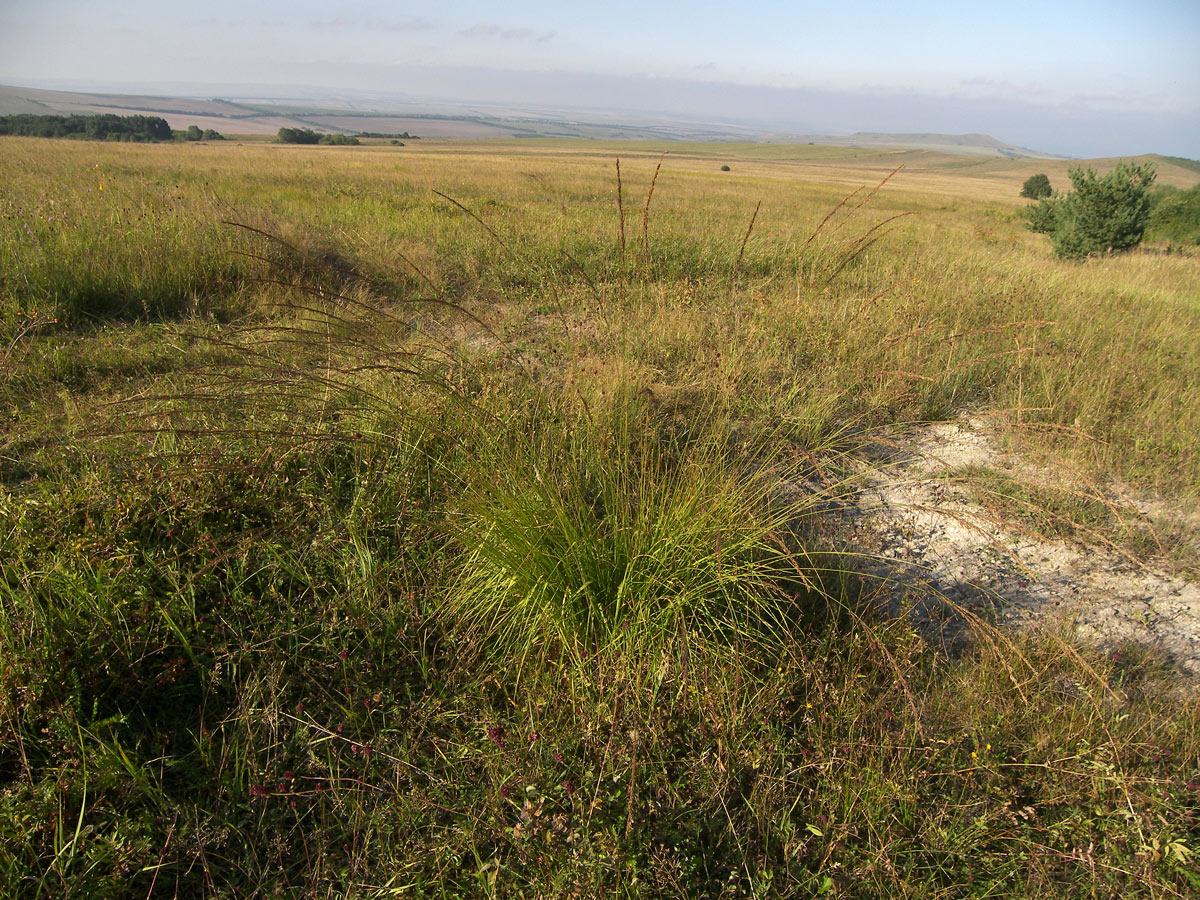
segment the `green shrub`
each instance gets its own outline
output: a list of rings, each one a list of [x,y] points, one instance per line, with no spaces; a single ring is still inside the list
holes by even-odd
[[[316,144],[320,142],[322,136],[318,133],[310,129],[302,129],[281,127],[277,134],[277,141],[280,143],[291,144]]]
[[[1052,195],[1041,199],[1041,203],[1033,204],[1027,207],[1025,212],[1030,230],[1036,233],[1049,235],[1053,233],[1056,222],[1057,211],[1061,197]]]
[[[1149,190],[1155,178],[1154,166],[1149,163],[1138,165],[1121,162],[1108,174],[1099,177],[1093,169],[1072,168],[1069,173],[1075,190],[1063,196],[1050,195],[1029,211],[1030,229],[1051,236],[1056,256],[1066,259],[1083,259],[1089,256],[1115,252],[1131,248],[1141,241],[1149,219],[1150,203]]]
[[[1154,239],[1200,246],[1200,183],[1187,191],[1166,187],[1159,190],[1152,199],[1152,207],[1147,228],[1148,235]]]
[[[1021,191],[1020,196],[1031,199],[1040,199],[1048,197],[1052,194],[1052,189],[1048,176],[1043,173],[1039,173],[1032,176],[1025,181]]]

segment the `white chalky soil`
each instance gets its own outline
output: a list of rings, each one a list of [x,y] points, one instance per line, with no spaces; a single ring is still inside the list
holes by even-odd
[[[867,572],[880,579],[880,597],[893,611],[906,610],[920,630],[954,649],[968,640],[970,616],[977,615],[1004,628],[1050,628],[1109,650],[1130,642],[1163,651],[1181,671],[1200,679],[1200,586],[1169,574],[1164,567],[1132,559],[1117,548],[1074,541],[1041,539],[993,517],[947,476],[971,466],[1007,469],[1019,475],[1034,468],[996,450],[990,437],[992,425],[984,418],[973,418],[928,426],[897,440],[893,464],[864,471],[846,513],[878,546],[878,559],[867,564]]]

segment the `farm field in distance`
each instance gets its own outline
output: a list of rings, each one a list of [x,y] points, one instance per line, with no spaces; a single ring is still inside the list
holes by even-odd
[[[1019,466],[970,469],[964,482],[995,519],[976,529],[1101,553],[1194,586],[1200,567],[1200,254],[1160,244],[1081,264],[1061,261],[1023,219],[1022,182],[1042,171],[1063,191],[1071,161],[810,145],[421,140],[404,146],[306,147],[250,142],[138,145],[0,137],[0,893],[6,896],[625,897],[1189,897],[1200,891],[1200,711],[1193,672],[1160,646],[1079,639],[1060,610],[1035,629],[1006,629],[1002,614],[944,605],[969,638],[950,646],[931,633],[918,574],[891,568],[869,518],[847,515],[863,483],[901,464],[930,426],[986,421],[990,441]],[[1190,189],[1198,172],[1153,156],[1160,184]]]

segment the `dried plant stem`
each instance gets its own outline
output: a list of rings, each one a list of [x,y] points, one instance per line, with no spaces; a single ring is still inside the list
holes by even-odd
[[[642,223],[642,238],[643,252],[647,269],[650,264],[650,251],[648,237],[648,214],[657,178],[665,155],[665,150],[660,156],[649,185],[643,208]]]
[[[880,189],[897,174],[902,170],[905,164],[900,164],[879,182],[851,211],[851,214],[856,211],[870,201],[878,191]]]
[[[851,261],[865,251],[887,232],[877,234],[883,227],[898,219],[915,214],[911,212],[904,212],[892,216],[878,223],[860,236],[846,249],[830,260],[817,277],[824,275],[836,262],[836,266],[824,283],[829,284]]]
[[[619,156],[616,160],[617,192],[617,201],[619,217],[619,233],[621,260],[624,261],[626,249],[625,218],[623,203],[623,190]]]
[[[504,252],[515,259],[515,255],[509,246],[497,233],[497,232],[475,213],[459,201],[448,195],[434,189],[433,193],[449,202],[464,212],[480,225],[496,242]]]
[[[860,186],[841,200],[822,220],[816,228],[809,236],[802,249],[807,248],[816,238],[824,228],[827,223],[835,216],[837,212],[845,206],[847,202],[861,191],[862,187]]]
[[[745,250],[752,232],[762,202],[761,200],[757,203],[752,215],[741,245],[733,273],[734,281],[737,278],[744,255]]]

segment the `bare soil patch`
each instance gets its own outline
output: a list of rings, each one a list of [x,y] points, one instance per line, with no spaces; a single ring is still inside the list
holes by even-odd
[[[1053,475],[998,449],[994,423],[980,416],[925,427],[895,440],[885,464],[862,468],[842,521],[867,552],[862,568],[879,583],[878,598],[891,612],[908,615],[921,631],[954,653],[971,643],[973,622],[981,620],[1009,629],[1046,629],[1118,653],[1151,651],[1193,678],[1200,678],[1200,586],[1176,574],[1167,560],[1153,555],[1144,559],[1117,544],[1077,536],[1052,540],[997,516],[977,500],[962,473],[992,468],[1037,482]],[[1139,497],[1130,500],[1145,511],[1169,512],[1188,529],[1196,523],[1187,510],[1172,510],[1169,499]]]

